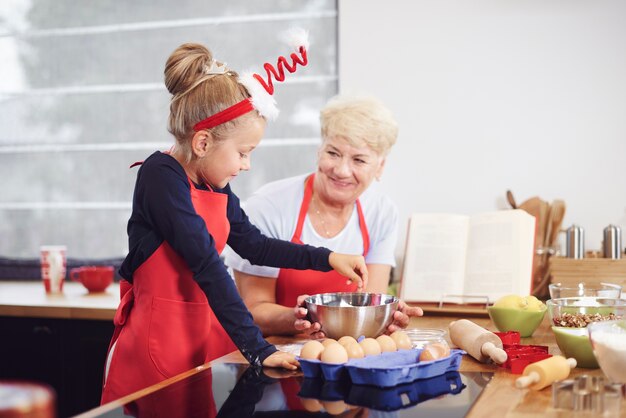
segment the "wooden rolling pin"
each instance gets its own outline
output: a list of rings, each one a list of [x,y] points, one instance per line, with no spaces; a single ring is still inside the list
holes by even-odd
[[[562,380],[567,378],[572,368],[576,367],[577,361],[573,358],[567,358],[560,356],[555,356],[527,365],[523,372],[524,376],[520,377],[516,380],[516,388],[523,388],[529,387],[534,390],[540,390],[558,380]]]
[[[491,359],[494,363],[503,364],[507,359],[507,353],[502,349],[503,345],[499,337],[495,334],[466,319],[461,319],[450,323],[449,328],[450,340],[457,346],[465,351],[474,358],[479,361],[484,363]]]

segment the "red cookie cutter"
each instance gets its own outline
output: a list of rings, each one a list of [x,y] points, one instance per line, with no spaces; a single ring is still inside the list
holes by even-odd
[[[522,374],[525,367],[530,364],[553,356],[547,352],[549,347],[538,345],[504,344],[503,348],[507,355],[507,361],[500,366],[509,369],[514,374]]]
[[[511,344],[519,344],[520,342],[520,333],[516,331],[508,331],[506,332],[494,332],[501,340],[504,345]]]

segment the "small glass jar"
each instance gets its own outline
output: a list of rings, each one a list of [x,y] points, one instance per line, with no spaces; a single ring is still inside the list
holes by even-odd
[[[447,332],[443,329],[427,328],[411,328],[405,330],[405,332],[411,341],[413,348],[418,349],[423,348],[426,344],[433,343],[441,343],[441,344],[449,347],[445,337]]]

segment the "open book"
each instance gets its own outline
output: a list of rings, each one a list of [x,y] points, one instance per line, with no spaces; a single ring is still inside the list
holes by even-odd
[[[531,295],[535,228],[535,217],[520,209],[485,213],[469,216],[446,214],[414,214],[410,217],[404,261],[403,274],[399,296],[406,301],[440,302],[444,296],[458,295],[471,296],[487,296],[491,304],[500,297],[508,294]]]

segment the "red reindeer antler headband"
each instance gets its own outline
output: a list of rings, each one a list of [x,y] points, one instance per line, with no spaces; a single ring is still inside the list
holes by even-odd
[[[209,129],[236,118],[255,109],[264,117],[273,121],[278,115],[279,111],[273,96],[274,90],[272,77],[277,81],[281,82],[285,80],[285,67],[291,74],[296,71],[297,64],[304,66],[308,65],[307,50],[309,46],[307,32],[300,28],[293,28],[286,35],[286,41],[297,51],[290,54],[291,65],[284,56],[279,56],[275,69],[269,62],[263,65],[267,75],[267,81],[259,74],[248,72],[239,77],[239,82],[246,87],[251,97],[243,100],[195,124],[193,128],[196,132],[205,129]],[[211,65],[205,72],[209,75],[226,73],[225,65],[220,66]]]

